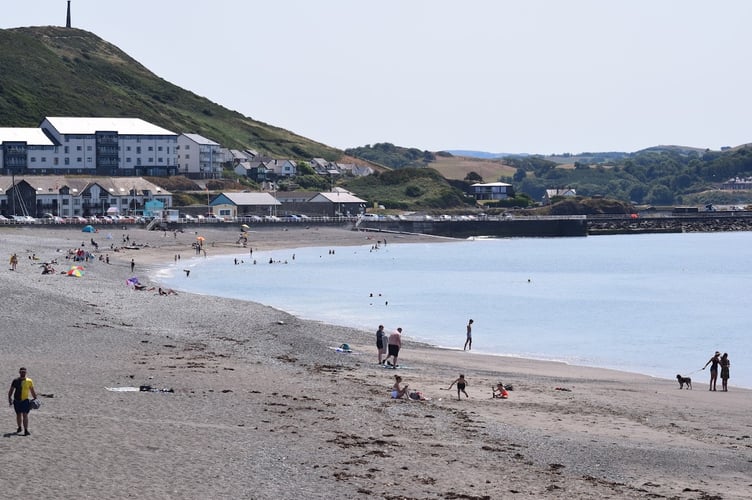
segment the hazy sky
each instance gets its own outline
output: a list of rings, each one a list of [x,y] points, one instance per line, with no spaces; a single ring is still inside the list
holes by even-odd
[[[347,148],[382,142],[428,150],[471,149],[493,152],[555,153],[593,151],[633,151],[663,143],[716,149],[751,142],[752,74],[749,51],[752,46],[752,0],[549,0],[275,0],[271,1],[235,0],[72,0],[72,26],[90,31],[122,49],[162,78],[248,116],[338,148]],[[2,0],[0,28],[65,24],[66,0]]]

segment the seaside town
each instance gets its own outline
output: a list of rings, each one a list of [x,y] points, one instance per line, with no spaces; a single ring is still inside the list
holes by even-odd
[[[172,193],[141,177],[181,175],[195,180],[219,179],[225,166],[259,184],[264,190],[258,193],[225,193],[223,199],[183,213],[189,216],[204,217],[208,214],[229,218],[241,215],[275,215],[275,208],[284,202],[293,210],[296,203],[309,203],[316,215],[355,215],[365,212],[365,201],[341,190],[319,193],[297,193],[275,192],[275,181],[296,176],[299,161],[264,157],[251,150],[230,150],[197,134],[177,134],[136,118],[81,118],[47,117],[38,128],[0,128],[0,174],[0,212],[6,218],[17,216],[20,222],[28,217],[52,219],[56,222],[77,222],[82,218],[120,216],[130,220],[142,216],[164,214],[165,218],[178,218],[172,205]],[[372,174],[372,169],[366,166],[331,162],[314,157],[307,164],[318,174],[329,177],[347,174],[356,176]],[[239,215],[237,206],[245,210]],[[229,202],[235,209],[225,207]]]

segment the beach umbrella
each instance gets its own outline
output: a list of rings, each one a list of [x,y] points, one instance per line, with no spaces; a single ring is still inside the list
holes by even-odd
[[[241,227],[242,229],[246,230],[246,231],[250,229],[250,227],[246,224],[242,224]]]
[[[82,228],[82,232],[93,233],[96,231],[94,227],[90,225],[87,225]]]
[[[196,239],[201,242],[205,241],[205,238],[202,236],[198,236]]]
[[[84,275],[84,267],[82,266],[71,266],[71,267],[67,273],[68,276],[80,277]]]

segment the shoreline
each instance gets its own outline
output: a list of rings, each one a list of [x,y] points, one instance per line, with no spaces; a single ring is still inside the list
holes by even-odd
[[[466,353],[405,341],[405,370],[381,369],[368,332],[301,319],[257,303],[184,293],[168,296],[130,290],[125,284],[133,257],[139,276],[189,248],[196,235],[163,235],[129,228],[129,240],[150,245],[137,250],[110,253],[111,265],[95,261],[81,278],[40,274],[32,253],[43,259],[61,255],[58,249],[74,248],[92,235],[65,229],[50,231],[33,228],[0,232],[0,252],[19,252],[19,272],[1,270],[0,283],[14,295],[0,313],[8,326],[0,335],[5,348],[0,354],[8,380],[23,363],[41,393],[50,395],[30,417],[32,437],[16,436],[12,410],[5,410],[6,439],[0,442],[12,475],[28,474],[45,480],[34,488],[39,495],[62,498],[514,498],[518,496],[548,498],[642,498],[659,495],[674,498],[745,498],[751,481],[752,441],[748,417],[752,407],[750,391],[734,388],[728,393],[707,392],[706,381],[696,380],[694,391],[679,391],[677,383],[632,373],[553,362]],[[333,227],[327,231],[258,232],[258,248],[362,244],[366,235]],[[432,400],[419,402],[388,399],[395,372]],[[231,245],[238,232],[205,233],[216,253],[238,253]],[[455,392],[444,390],[459,372],[466,374],[470,398],[457,401]],[[507,401],[490,399],[490,387],[500,380],[515,387]],[[175,392],[110,393],[103,388],[145,385]],[[353,338],[351,355],[333,349],[341,338]],[[8,495],[24,494],[25,484],[8,484]],[[77,451],[85,449],[92,459],[70,460]],[[103,249],[108,228],[94,236]],[[114,243],[124,231],[112,230]]]
[[[477,353],[504,358],[546,362],[557,362],[577,367],[598,368],[606,370],[611,370],[649,377],[658,380],[673,382],[676,378],[665,375],[666,370],[654,369],[653,373],[648,372],[649,367],[644,370],[638,365],[618,362],[624,360],[599,358],[603,361],[617,361],[612,365],[581,362],[576,359],[568,359],[564,356],[558,357],[554,354],[542,352],[539,356],[475,349],[472,354]],[[217,295],[225,297],[245,300],[276,308],[287,313],[297,316],[303,320],[334,324],[341,327],[350,328],[364,332],[369,332],[368,327],[361,325],[369,321],[353,322],[349,323],[333,315],[321,315],[317,309],[311,309],[301,312],[300,307],[296,307],[293,302],[286,302],[261,301],[251,298],[244,298],[243,293],[230,295]],[[205,294],[204,288],[206,284],[183,287],[191,284],[189,280],[179,279],[175,280],[173,275],[182,273],[173,266],[173,262],[166,261],[157,266],[152,274],[152,280],[161,283],[165,286],[173,286],[177,289],[194,293]],[[419,337],[407,336],[411,341],[425,346],[453,351],[462,351],[458,346],[444,345],[423,335]],[[263,248],[267,252],[261,259],[262,266],[266,259],[270,259],[270,251],[300,249],[302,245],[292,241],[287,245],[268,245]],[[237,247],[235,251],[227,250],[228,253],[221,252],[230,258],[247,259],[248,253],[240,253],[243,249]],[[186,267],[196,263],[199,267],[204,258],[192,256],[190,260],[186,260]],[[376,240],[372,238],[361,241],[354,240],[346,242],[352,245],[367,245]],[[364,239],[373,236],[381,237],[382,233],[360,232]],[[413,243],[409,237],[417,235],[404,235],[405,241],[394,239],[389,240],[392,241],[406,243]],[[453,239],[441,238],[439,242],[464,242],[466,239]],[[171,283],[163,282],[164,275],[159,276],[163,272],[169,272]],[[752,389],[752,388],[734,383],[733,388],[738,389]],[[306,272],[314,277],[316,270],[310,270]],[[351,314],[343,316],[351,320],[355,319]],[[695,370],[685,375],[693,375],[701,370]],[[218,260],[213,263],[209,263],[209,266],[217,266]],[[210,256],[210,260],[217,259],[217,256]],[[582,356],[591,360],[593,356]],[[429,235],[428,242],[434,242],[431,238]],[[740,380],[737,375],[736,383]],[[393,239],[393,234],[388,236]],[[302,254],[298,254],[299,259]],[[275,260],[279,257],[275,255]]]

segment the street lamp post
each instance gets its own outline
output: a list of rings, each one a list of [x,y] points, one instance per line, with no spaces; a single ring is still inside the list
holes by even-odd
[[[12,208],[13,214],[11,215],[16,215],[15,200],[16,194],[15,181],[15,177],[14,170],[11,170],[12,180],[11,190],[12,194]]]

